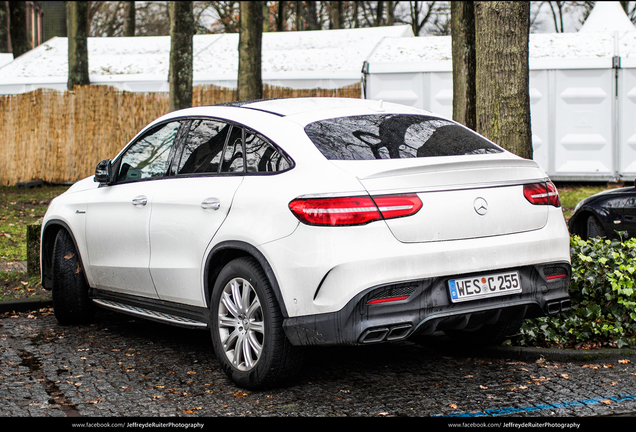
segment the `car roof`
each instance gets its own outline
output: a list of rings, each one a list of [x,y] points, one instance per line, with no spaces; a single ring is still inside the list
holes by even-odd
[[[275,116],[304,126],[312,122],[332,118],[360,115],[401,114],[430,115],[445,118],[428,111],[409,106],[377,100],[350,98],[326,97],[303,97],[299,98],[288,98],[255,100],[231,102],[213,105],[188,108],[171,112],[152,122],[151,125],[163,121],[185,116],[207,116],[231,119],[241,112],[249,112]]]
[[[287,117],[313,112],[338,109],[348,109],[353,111],[362,110],[362,111],[371,110],[377,113],[397,111],[399,112],[408,111],[422,113],[425,111],[414,108],[392,103],[376,100],[364,99],[329,97],[306,97],[304,98],[291,98],[271,99],[233,103],[236,106],[263,111]]]

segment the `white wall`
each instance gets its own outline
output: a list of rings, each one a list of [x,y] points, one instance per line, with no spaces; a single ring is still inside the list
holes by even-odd
[[[616,70],[606,61],[607,67],[598,67],[604,62],[596,62],[591,68],[531,69],[530,74],[530,89],[532,134],[534,158],[554,180],[613,180],[619,175],[631,181],[636,175],[636,68],[618,69],[618,87],[624,91],[616,92]],[[366,79],[366,97],[404,104],[428,110],[447,117],[452,117],[452,74],[449,61],[447,67],[432,71],[413,71],[418,68],[413,66],[409,72],[390,72],[386,70],[374,74],[372,64]]]

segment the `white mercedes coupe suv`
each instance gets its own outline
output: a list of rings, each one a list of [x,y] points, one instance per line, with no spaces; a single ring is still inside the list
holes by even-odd
[[[229,377],[239,386],[252,389],[278,385],[298,371],[304,346],[377,343],[442,332],[461,341],[492,343],[517,330],[523,319],[554,314],[569,308],[568,288],[571,274],[568,233],[555,186],[534,161],[519,158],[458,123],[423,110],[379,101],[335,98],[298,98],[231,103],[176,111],[159,118],[142,130],[115,158],[98,163],[95,176],[79,181],[51,203],[43,223],[41,259],[43,286],[52,290],[55,314],[62,325],[90,321],[96,306],[182,326],[210,329],[215,355]]]

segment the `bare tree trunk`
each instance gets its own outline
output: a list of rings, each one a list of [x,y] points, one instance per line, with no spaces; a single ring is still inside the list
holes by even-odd
[[[320,26],[318,21],[317,12],[317,8],[316,1],[306,1],[306,22],[308,30],[320,30]]]
[[[270,9],[268,4],[267,1],[261,1],[263,10],[263,24],[262,28],[264,33],[270,31],[270,22],[269,17]],[[240,21],[237,26],[240,32]],[[240,10],[240,1],[239,3],[239,12]]]
[[[124,1],[124,16],[123,31],[123,35],[127,37],[131,37],[135,36],[135,24],[136,14],[135,1]]]
[[[435,1],[428,4],[427,10],[423,17],[420,20],[420,16],[423,10],[423,3],[416,1],[409,1],[409,11],[411,22],[412,29],[415,36],[419,36],[420,32],[433,16],[434,15],[434,11]]]
[[[169,76],[169,109],[172,111],[192,106],[193,59],[193,37],[194,27],[193,6],[191,1],[171,1],[169,10],[170,16],[170,30],[171,42]]]
[[[276,25],[276,31],[279,32],[285,31],[285,1],[279,1],[278,4],[278,11]]]
[[[303,25],[303,2],[301,1],[296,1],[294,2],[295,6],[295,11],[296,31],[300,31],[304,30]]]
[[[566,4],[566,1],[549,1],[548,4],[551,10],[555,27],[555,32],[559,33],[563,33],[564,31],[563,15],[564,11],[563,9]],[[555,4],[557,8],[557,11],[555,11]]]
[[[383,9],[384,3],[383,1],[379,1],[377,2],[376,11],[375,26],[382,26],[383,24]]]
[[[329,1],[330,29],[341,29],[343,20],[343,5],[341,1]]]
[[[476,79],[476,115],[478,132],[510,151],[522,157],[531,159],[533,154],[531,134],[529,90],[528,47],[530,16],[530,2],[504,1],[476,1],[475,5]]]
[[[399,1],[388,1],[386,2],[387,6],[387,14],[386,25],[389,26],[393,26],[395,23],[395,8],[398,2]]]
[[[25,1],[9,1],[10,23],[9,29],[11,41],[11,46],[14,58],[16,58],[29,51],[31,47],[27,30],[27,9]]]
[[[352,15],[353,23],[353,28],[359,28],[360,26],[359,14],[360,8],[360,1],[354,1],[353,4],[353,11]]]
[[[474,1],[451,1],[451,8],[452,60],[453,70],[453,119],[463,124],[471,129],[476,130],[476,99],[475,78],[476,68],[475,45],[475,26]]]
[[[263,9],[261,2],[253,1],[242,1],[240,5],[239,59],[238,70],[237,100],[245,100],[262,99],[262,93],[261,57],[262,41]]]
[[[66,1],[66,8],[67,27],[68,37],[68,77],[67,86],[68,90],[73,90],[74,85],[86,85],[90,84],[89,73],[87,37],[88,35],[88,1]]]
[[[8,53],[12,50],[10,48],[9,27],[10,26],[9,19],[9,6],[8,1],[0,0],[0,53]]]

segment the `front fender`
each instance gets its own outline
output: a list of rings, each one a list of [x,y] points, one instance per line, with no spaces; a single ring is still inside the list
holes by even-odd
[[[41,284],[46,290],[52,290],[52,258],[56,237],[60,230],[66,230],[70,235],[75,247],[75,251],[80,251],[76,238],[73,231],[67,223],[61,220],[51,219],[46,222],[42,227],[40,247]],[[82,253],[79,253],[79,260],[86,276],[86,266],[85,266]]]

